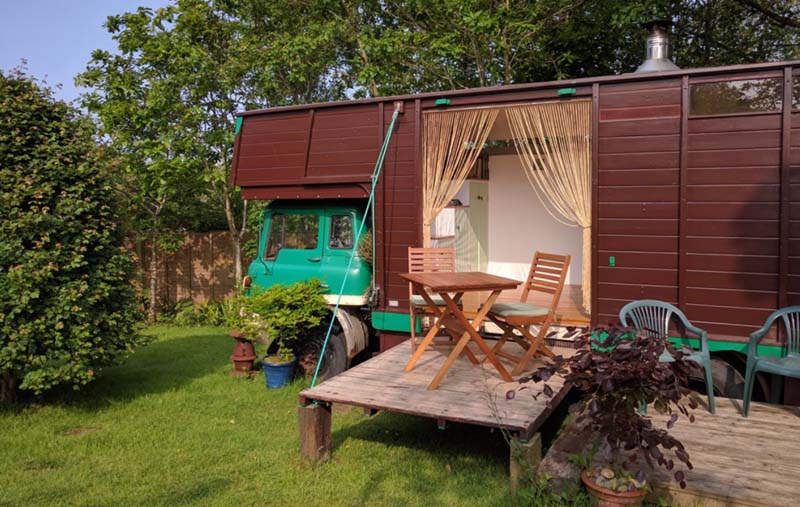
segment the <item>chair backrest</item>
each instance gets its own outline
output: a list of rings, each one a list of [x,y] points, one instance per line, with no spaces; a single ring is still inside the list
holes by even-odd
[[[455,272],[455,254],[453,248],[434,248],[408,247],[408,270],[410,273],[425,272]]]
[[[455,272],[455,252],[453,248],[440,248],[408,247],[408,273],[431,272]],[[413,288],[411,283],[409,283],[409,295],[413,294]]]
[[[620,321],[623,326],[631,326],[635,328],[646,336],[653,338],[668,338],[670,323],[675,316],[685,326],[690,325],[687,318],[678,308],[671,304],[657,300],[638,300],[627,304],[620,310],[619,317]]]
[[[787,355],[794,356],[800,356],[800,306],[790,306],[778,310],[772,313],[766,320],[765,327],[771,326],[779,317],[782,320],[785,339],[785,345],[787,349]]]
[[[537,251],[534,255],[528,277],[524,286],[521,298],[521,302],[527,302],[530,292],[542,292],[552,295],[550,311],[555,311],[561,296],[565,282],[570,262],[570,255],[561,255],[545,253]]]

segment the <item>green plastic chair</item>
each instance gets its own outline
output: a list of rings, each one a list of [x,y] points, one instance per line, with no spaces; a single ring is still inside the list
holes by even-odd
[[[755,376],[758,371],[778,375],[800,378],[800,306],[793,306],[780,309],[771,314],[760,329],[750,335],[745,383],[745,387],[742,412],[744,417],[748,416]],[[781,357],[767,356],[759,356],[757,346],[778,318],[781,318],[786,334],[786,343]]]
[[[686,331],[695,335],[699,339],[701,348],[690,354],[687,358],[703,366],[710,413],[715,414],[715,407],[711,372],[710,355],[706,331],[692,325],[684,314],[676,307],[666,302],[655,300],[639,300],[627,304],[620,310],[619,317],[622,326],[632,326],[647,337],[667,340],[669,336],[669,325],[673,317],[677,318]],[[658,360],[662,362],[673,362],[674,358],[666,349]]]

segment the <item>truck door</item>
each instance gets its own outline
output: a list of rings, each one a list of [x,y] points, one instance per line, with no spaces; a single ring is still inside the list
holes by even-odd
[[[347,212],[328,209],[325,214],[328,222],[324,236],[325,244],[323,283],[329,286],[332,293],[339,293],[353,247],[354,237],[354,218],[352,214]]]
[[[322,254],[323,250],[322,231],[323,217],[317,212],[292,211],[283,213],[277,212],[272,214],[269,221],[265,244],[263,250],[263,259],[266,272],[263,277],[265,288],[278,283],[285,285],[314,278],[321,278]]]

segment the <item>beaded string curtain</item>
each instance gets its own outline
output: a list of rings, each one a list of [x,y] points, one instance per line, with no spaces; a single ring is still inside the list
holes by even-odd
[[[456,195],[479,156],[500,110],[495,108],[426,112],[424,116],[423,145],[424,160],[423,177],[423,246],[430,246],[431,234],[431,226],[436,216]]]
[[[583,306],[588,313],[591,308],[591,101],[570,101],[566,102],[534,104],[510,107],[505,109],[517,151],[522,161],[525,172],[539,199],[553,218],[565,225],[583,228],[582,259],[582,294]]]

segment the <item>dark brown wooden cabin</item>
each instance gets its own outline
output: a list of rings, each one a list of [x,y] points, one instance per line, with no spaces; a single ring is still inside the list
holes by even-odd
[[[777,307],[800,303],[800,61],[613,76],[286,107],[245,112],[236,142],[232,178],[246,199],[350,198],[367,197],[372,169],[396,103],[404,109],[391,143],[376,198],[376,271],[380,292],[380,311],[404,313],[407,305],[407,287],[396,274],[406,270],[406,247],[421,245],[421,123],[423,110],[434,108],[436,99],[449,98],[449,108],[558,99],[557,89],[575,88],[574,98],[593,99],[593,202],[592,291],[593,323],[616,321],[619,308],[632,299],[655,298],[678,304],[693,322],[709,331],[713,339],[742,342]],[[746,101],[728,101],[726,89],[746,90]],[[381,335],[381,349],[395,343],[398,336],[386,332]],[[617,265],[608,266],[612,255]]]

